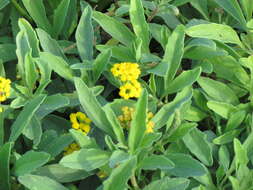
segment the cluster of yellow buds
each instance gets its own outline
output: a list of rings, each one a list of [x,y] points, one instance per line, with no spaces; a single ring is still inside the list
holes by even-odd
[[[134,108],[128,107],[129,106],[125,106],[121,109],[123,114],[118,116],[118,120],[119,120],[122,127],[126,129],[129,129],[130,127],[131,122],[133,117],[134,111],[135,111]],[[148,112],[147,114],[146,123],[146,133],[153,133],[154,131],[154,122],[150,120],[153,118],[153,114],[152,112]]]
[[[74,152],[75,151],[80,150],[80,146],[76,143],[73,143],[71,144],[63,150],[66,152],[64,152],[64,156],[68,155]]]
[[[120,63],[114,64],[112,68],[111,69],[112,74],[117,78],[124,84],[122,86],[121,84],[119,95],[125,99],[133,98],[137,98],[140,96],[142,88],[141,89],[141,85],[138,81],[138,79],[141,73],[139,66],[137,63],[123,62],[124,63]]]
[[[10,95],[10,93],[11,85],[10,87],[11,82],[10,80],[3,77],[0,77],[0,102],[2,102],[6,100]]]
[[[72,128],[76,129],[76,130],[80,131],[85,135],[87,135],[89,132],[91,127],[90,126],[91,121],[85,114],[81,112],[76,112],[78,113],[71,113],[70,116],[70,120],[72,124]]]

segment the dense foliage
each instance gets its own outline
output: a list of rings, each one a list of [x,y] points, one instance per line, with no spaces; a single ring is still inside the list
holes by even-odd
[[[104,0],[0,0],[0,190],[82,190],[141,190],[253,190],[253,64],[253,4],[251,0],[126,0]]]

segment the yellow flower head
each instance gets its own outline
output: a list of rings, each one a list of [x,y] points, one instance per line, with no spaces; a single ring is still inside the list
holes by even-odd
[[[133,82],[128,82],[121,86],[120,89],[119,95],[125,99],[134,98],[138,98],[140,96],[142,88],[141,87],[140,83],[138,81],[134,80]]]
[[[10,95],[10,93],[11,85],[10,87],[11,82],[10,80],[2,77],[0,77],[0,102],[2,102],[6,100]]]
[[[66,150],[64,152],[64,156],[68,155],[74,152],[75,151],[80,150],[80,146],[76,143],[73,143],[71,144],[63,150]]]
[[[89,133],[90,129],[90,125],[91,121],[85,114],[81,112],[76,112],[78,113],[71,113],[70,116],[70,121],[72,124],[72,128],[73,128],[80,131],[81,132],[85,135],[87,135]]]

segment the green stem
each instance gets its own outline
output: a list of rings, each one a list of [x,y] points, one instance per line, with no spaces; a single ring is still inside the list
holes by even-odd
[[[17,2],[16,0],[11,0],[11,2],[13,5],[17,10],[20,14],[21,15],[27,18],[29,22],[33,22],[33,20],[32,19],[26,11],[26,10],[21,7]]]
[[[134,173],[133,176],[131,178],[131,183],[134,188],[134,190],[139,190],[140,189],[137,182],[135,175]]]

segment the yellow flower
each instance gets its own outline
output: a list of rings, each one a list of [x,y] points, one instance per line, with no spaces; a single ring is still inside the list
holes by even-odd
[[[85,114],[81,112],[76,112],[78,113],[71,113],[70,116],[70,121],[72,124],[72,128],[76,129],[81,132],[85,135],[87,135],[89,133],[90,129],[90,125],[91,121]]]
[[[135,80],[132,82],[128,82],[121,86],[120,89],[119,95],[125,99],[134,98],[138,98],[140,96],[141,92],[141,86],[139,82]]]
[[[153,133],[154,131],[154,122],[151,121],[150,120],[146,126],[146,133]]]
[[[63,150],[66,150],[64,152],[64,156],[68,155],[74,152],[75,151],[80,150],[80,146],[76,143],[73,143],[71,144]]]
[[[11,82],[10,80],[2,77],[0,77],[0,102],[2,102],[6,100],[10,95],[10,93],[11,85],[10,87]]]

